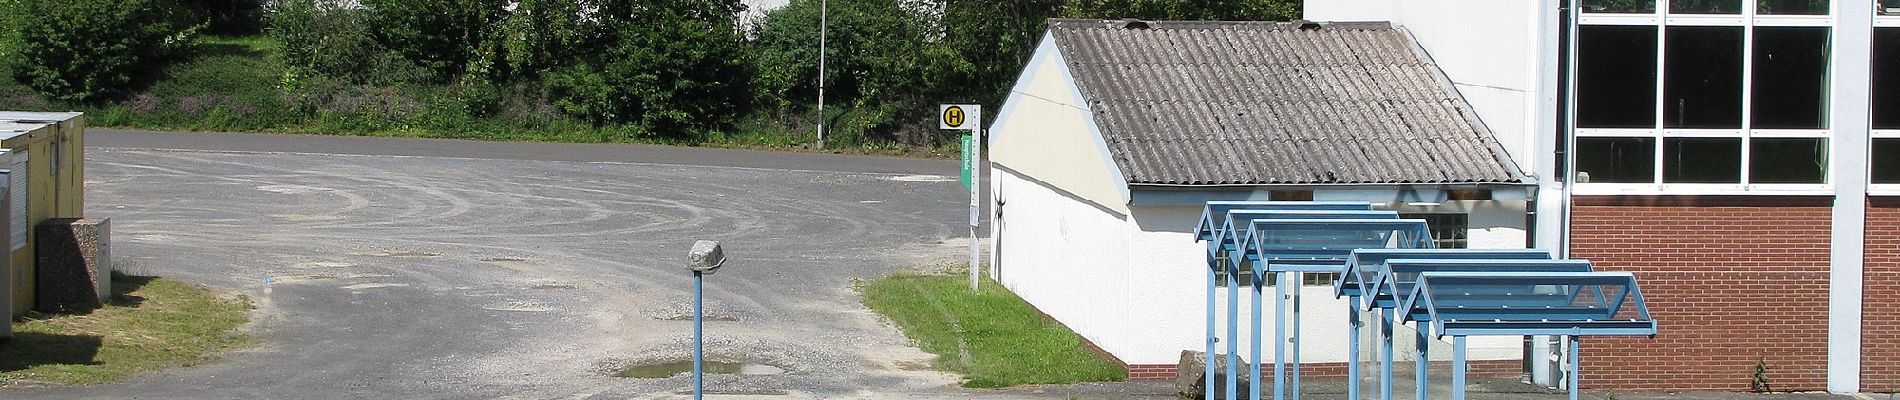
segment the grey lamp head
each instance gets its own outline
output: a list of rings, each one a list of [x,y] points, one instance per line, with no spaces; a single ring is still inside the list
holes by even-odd
[[[708,274],[712,274],[726,262],[721,246],[717,241],[705,240],[698,240],[693,245],[687,257],[687,267],[690,271]]]

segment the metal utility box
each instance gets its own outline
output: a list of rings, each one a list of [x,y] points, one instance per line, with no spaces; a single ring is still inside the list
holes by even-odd
[[[0,148],[6,151],[0,155],[0,170],[7,170],[5,210],[7,225],[0,232],[9,255],[7,282],[10,286],[10,315],[21,315],[33,307],[36,270],[32,228],[49,219],[84,217],[84,119],[81,113],[17,112],[0,112]]]

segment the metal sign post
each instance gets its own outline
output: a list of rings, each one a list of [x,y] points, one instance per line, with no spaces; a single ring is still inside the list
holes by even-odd
[[[980,244],[978,235],[981,173],[977,162],[982,156],[981,106],[970,104],[940,104],[940,129],[951,130],[966,130],[972,133],[962,137],[962,180],[970,196],[969,220],[970,238],[969,269],[971,290],[976,291],[979,287],[980,263]]]
[[[687,268],[693,273],[693,342],[693,399],[699,400],[703,398],[703,307],[703,296],[702,283],[704,275],[716,272],[726,261],[719,243],[715,241],[699,240],[692,246],[687,258]]]

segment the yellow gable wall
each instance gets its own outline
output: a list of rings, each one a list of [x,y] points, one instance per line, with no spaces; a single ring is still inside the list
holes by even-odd
[[[1051,38],[1045,35],[1023,77],[1012,90],[1002,112],[991,127],[990,158],[993,165],[1004,167],[1072,194],[1106,209],[1127,215],[1129,203],[1124,179],[1110,157],[1102,138],[1096,133],[1090,112],[1073,85],[1066,63]]]

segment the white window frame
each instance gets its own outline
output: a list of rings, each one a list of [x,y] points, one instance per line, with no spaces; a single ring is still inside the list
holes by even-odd
[[[1670,0],[1656,0],[1655,11],[1648,13],[1594,13],[1578,10],[1578,25],[1654,26],[1657,30],[1655,128],[1615,129],[1577,127],[1572,119],[1573,137],[1633,137],[1654,138],[1655,155],[1654,179],[1648,183],[1576,183],[1572,193],[1583,195],[1712,195],[1735,194],[1766,195],[1824,195],[1833,193],[1832,173],[1839,155],[1832,129],[1795,130],[1781,129],[1753,129],[1752,123],[1755,27],[1827,27],[1832,35],[1835,21],[1831,10],[1829,15],[1782,15],[1758,14],[1758,0],[1739,0],[1743,6],[1740,14],[1674,14],[1669,12]],[[1690,129],[1664,128],[1667,116],[1664,100],[1668,72],[1665,67],[1667,51],[1666,34],[1670,26],[1720,26],[1743,28],[1741,128],[1735,129]],[[1742,144],[1739,183],[1663,183],[1664,148],[1666,139],[1687,137],[1712,138],[1738,138]],[[1828,140],[1827,164],[1822,184],[1751,183],[1752,138],[1822,138]],[[1569,61],[1570,80],[1575,83],[1578,60],[1573,56]],[[1900,26],[1900,16],[1882,17],[1895,26]],[[1570,94],[1570,105],[1575,108],[1577,100],[1574,89]],[[1833,126],[1833,113],[1829,113],[1824,125]],[[1837,6],[1843,2],[1853,3],[1860,0],[1830,0]],[[1572,34],[1570,46],[1574,48],[1578,34]],[[1900,184],[1892,184],[1893,188],[1894,193],[1900,194]],[[1570,173],[1575,174],[1575,165],[1572,161]]]
[[[1886,27],[1900,27],[1900,14],[1890,15],[1882,15],[1878,9],[1875,9],[1874,16],[1873,27],[1877,28]],[[1892,2],[1895,8],[1900,8],[1900,0],[1879,0],[1881,1]]]

